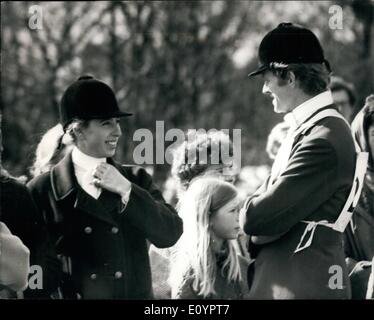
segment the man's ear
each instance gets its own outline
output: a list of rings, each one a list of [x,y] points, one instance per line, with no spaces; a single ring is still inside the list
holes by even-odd
[[[287,78],[288,84],[291,88],[295,88],[296,86],[296,77],[293,71],[289,71],[288,73],[288,77]]]

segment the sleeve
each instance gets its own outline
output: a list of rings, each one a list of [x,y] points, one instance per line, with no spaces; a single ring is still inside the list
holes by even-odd
[[[157,247],[162,248],[170,247],[176,243],[183,231],[183,222],[173,207],[166,203],[157,187],[154,184],[149,174],[143,169],[139,167],[134,174],[134,181],[132,181],[131,194],[128,203],[124,212],[134,225],[143,232],[146,238]]]
[[[331,197],[336,190],[337,186],[337,157],[334,149],[326,139],[311,139],[302,143],[290,158],[288,165],[285,171],[267,191],[249,201],[243,220],[244,231],[249,234],[254,235],[272,236],[281,234],[286,232],[300,221],[306,218]]]
[[[121,214],[125,210],[130,197],[131,192],[132,188],[130,187],[129,191],[128,191],[124,194],[125,195],[121,197],[121,205],[122,203]]]
[[[30,254],[28,248],[24,245],[20,239],[12,234],[4,223],[0,222],[0,284],[14,291],[24,290],[26,288],[28,281],[28,277],[30,266],[29,256]]]

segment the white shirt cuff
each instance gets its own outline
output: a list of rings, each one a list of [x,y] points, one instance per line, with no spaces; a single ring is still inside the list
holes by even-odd
[[[121,211],[122,212],[124,211],[127,206],[127,205],[129,201],[130,196],[132,188],[131,186],[130,189],[121,197],[121,201],[123,205],[123,207]]]

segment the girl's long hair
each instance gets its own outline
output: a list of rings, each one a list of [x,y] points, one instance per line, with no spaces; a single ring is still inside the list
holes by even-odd
[[[237,190],[231,184],[216,178],[203,177],[193,181],[181,200],[179,210],[179,214],[183,220],[184,226],[184,231],[180,239],[176,245],[171,262],[171,270],[169,280],[172,290],[173,299],[190,271],[194,277],[193,284],[193,289],[199,295],[206,297],[215,293],[214,285],[217,268],[217,263],[216,258],[211,246],[212,237],[209,225],[210,215],[217,210],[238,196]],[[226,277],[228,282],[241,280],[241,276],[238,257],[239,252],[235,240],[226,240],[225,244],[227,248],[227,256],[220,271]]]

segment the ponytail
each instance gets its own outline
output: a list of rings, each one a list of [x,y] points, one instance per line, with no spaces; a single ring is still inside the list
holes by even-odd
[[[67,143],[65,136],[66,135],[61,124],[57,124],[46,132],[43,136],[37,147],[35,156],[35,160],[33,165],[31,169],[31,173],[33,177],[35,177],[45,172],[49,171],[53,164],[53,160],[55,160],[63,149],[63,145],[67,145],[72,143]]]
[[[47,131],[43,136],[37,147],[36,152],[35,160],[33,165],[30,171],[33,177],[35,177],[45,172],[49,171],[52,166],[60,159],[67,147],[72,147],[76,142],[76,138],[74,130],[79,127],[87,127],[90,120],[74,119],[66,126],[65,130],[61,124],[57,124],[52,128]]]

